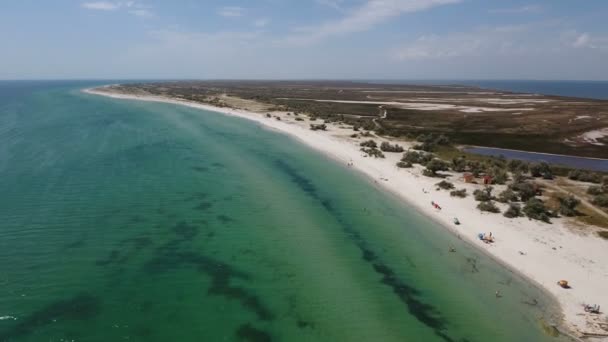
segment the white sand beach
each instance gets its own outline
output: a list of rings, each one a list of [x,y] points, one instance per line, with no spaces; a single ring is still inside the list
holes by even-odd
[[[594,315],[583,312],[583,304],[599,304],[604,312],[608,311],[608,242],[587,231],[583,233],[566,219],[554,219],[551,225],[523,218],[509,219],[499,214],[483,213],[476,209],[477,202],[470,196],[463,199],[450,196],[449,191],[435,189],[438,179],[422,176],[420,166],[408,169],[400,169],[395,166],[403,153],[385,153],[385,160],[368,157],[360,151],[359,140],[350,137],[353,128],[329,123],[327,131],[313,131],[309,129],[310,120],[296,121],[294,116],[276,112],[270,118],[261,113],[256,113],[243,110],[224,108],[162,97],[130,95],[113,93],[108,89],[86,89],[87,93],[126,99],[172,103],[231,115],[255,121],[265,126],[285,133],[347,165],[352,162],[352,169],[358,171],[367,176],[380,187],[392,192],[451,231],[489,254],[510,268],[519,272],[545,289],[556,298],[563,310],[563,325],[580,336],[587,334],[608,335],[605,329],[606,315]],[[459,174],[453,174],[447,179],[460,188],[466,188],[469,194],[484,185],[464,183]],[[492,233],[496,243],[486,244],[477,238],[479,232]],[[561,278],[569,281],[571,289],[564,289],[556,284]],[[431,201],[438,203],[442,209],[438,210],[431,206]],[[410,143],[391,140],[407,148]],[[462,224],[457,226],[453,222],[455,216]],[[375,141],[390,141],[375,136]],[[505,186],[495,186],[496,191],[501,191]],[[504,210],[504,205],[497,203]]]

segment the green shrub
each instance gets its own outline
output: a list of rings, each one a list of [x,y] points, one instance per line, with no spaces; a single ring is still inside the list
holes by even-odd
[[[500,209],[491,201],[483,201],[478,204],[477,207],[480,211],[482,211],[494,213],[500,213]]]
[[[485,202],[493,200],[495,198],[492,196],[492,192],[493,188],[491,187],[487,187],[482,190],[475,190],[473,193],[474,197],[476,201]]]
[[[501,168],[495,167],[489,172],[489,173],[492,178],[492,183],[495,184],[505,184],[508,180],[509,179],[507,171]]]
[[[604,193],[602,187],[598,186],[591,186],[587,189],[587,193],[591,195],[596,196]]]
[[[523,209],[524,214],[531,219],[539,220],[548,223],[550,223],[551,214],[545,206],[543,201],[537,198],[530,198],[526,203]]]
[[[510,189],[505,190],[499,194],[497,200],[502,203],[506,203],[519,201],[518,200],[518,196],[514,191]]]
[[[466,171],[466,159],[462,157],[457,157],[459,158],[453,158],[451,167],[453,171],[458,172],[462,172]]]
[[[518,192],[519,196],[521,197],[521,201],[525,202],[534,197],[537,195],[538,191],[535,185],[529,182],[520,182],[512,184],[508,187],[514,191]]]
[[[553,179],[553,175],[552,171],[550,167],[547,163],[543,162],[542,162],[538,164],[533,164],[530,168],[530,172],[533,178],[534,177],[541,177],[544,179]]]
[[[310,124],[310,129],[314,131],[318,130],[322,130],[325,131],[327,127],[326,124]]]
[[[380,146],[380,149],[385,152],[402,152],[405,150],[400,145],[394,144],[396,145],[391,145],[390,143],[386,142],[382,142]]]
[[[449,170],[449,164],[446,162],[439,159],[432,159],[432,160],[425,164],[426,168],[425,171],[429,171],[424,175],[429,175],[429,173],[431,177],[433,177],[437,176],[437,172],[441,171],[445,171]]]
[[[401,161],[396,164],[398,166],[396,167],[403,168],[410,168],[414,165],[412,163],[408,162]]]
[[[574,180],[578,180],[578,181],[594,183],[598,184],[602,182],[602,176],[599,174],[592,172],[581,170],[573,170],[568,173],[568,178]]]
[[[505,212],[503,215],[508,218],[514,218],[518,217],[523,216],[522,214],[520,205],[516,203],[510,203],[509,207]]]
[[[558,200],[560,204],[559,213],[562,215],[570,217],[578,215],[577,214],[576,207],[580,204],[580,200],[575,197],[571,195],[570,195],[566,197],[559,197]]]
[[[449,190],[454,189],[454,185],[448,181],[442,180],[442,181],[436,184],[439,188],[446,190]]]
[[[373,140],[368,140],[363,142],[362,143],[361,141],[360,146],[365,147],[373,148],[377,148],[377,143]]]
[[[376,158],[385,158],[384,154],[379,150],[375,148],[361,148],[360,150],[367,154]]]
[[[401,161],[408,162],[414,164],[418,164],[425,165],[430,161],[433,159],[433,155],[429,153],[420,152],[412,151],[407,151],[402,158]]]
[[[458,190],[454,190],[450,192],[450,196],[454,197],[458,197],[463,198],[467,197],[467,190],[465,189],[462,189]]]
[[[602,195],[595,196],[595,197],[592,202],[595,205],[602,207],[608,207],[608,194],[600,194]]]

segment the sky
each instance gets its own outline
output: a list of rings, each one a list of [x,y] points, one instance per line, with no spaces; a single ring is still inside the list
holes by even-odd
[[[521,1],[467,0],[140,0],[127,1],[63,0],[0,0],[0,79],[386,79],[405,80],[438,79],[444,80],[475,79],[608,80],[608,0],[525,0]]]

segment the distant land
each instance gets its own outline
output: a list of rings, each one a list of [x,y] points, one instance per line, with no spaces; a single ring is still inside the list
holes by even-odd
[[[258,111],[269,111],[276,109],[305,113],[328,122],[340,122],[365,129],[372,129],[382,135],[415,139],[420,134],[437,133],[447,135],[456,145],[468,145],[608,159],[608,101],[591,99],[495,90],[449,83],[442,85],[431,84],[371,83],[348,81],[173,81],[125,84],[121,85],[118,90],[125,93],[166,96],[214,105],[243,108]]]

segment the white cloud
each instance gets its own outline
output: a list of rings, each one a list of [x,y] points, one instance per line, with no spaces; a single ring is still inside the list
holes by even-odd
[[[112,2],[108,1],[100,1],[96,2],[87,2],[80,4],[84,9],[94,10],[113,11],[123,9],[127,10],[131,14],[140,17],[153,17],[154,14],[149,7],[137,1],[116,1]]]
[[[427,10],[438,6],[457,3],[462,0],[367,0],[364,4],[349,11],[343,18],[333,21],[329,21],[313,27],[307,27],[297,28],[295,33],[288,37],[287,41],[293,43],[310,43],[330,37],[369,30],[387,20],[399,16],[403,14]]]
[[[148,9],[137,9],[133,10],[130,10],[129,13],[139,17],[149,18],[154,16],[154,13]]]
[[[540,5],[530,4],[532,5],[525,5],[520,7],[508,8],[502,8],[489,10],[490,13],[517,14],[515,13],[527,13],[540,12],[542,8]]]
[[[341,11],[343,10],[342,5],[344,0],[316,0],[317,3],[321,5],[330,7],[335,9]]]
[[[554,55],[571,53],[575,48],[608,49],[608,39],[597,37],[592,37],[590,34],[567,30],[557,22],[543,22],[534,24],[505,26],[489,28],[481,28],[467,32],[457,32],[440,35],[423,35],[412,41],[392,50],[392,56],[398,60],[405,61],[426,60],[430,59],[453,60],[459,58],[486,58],[490,60],[499,56],[521,57],[544,56],[551,59]],[[561,35],[555,33],[561,31]]]
[[[254,26],[259,28],[266,27],[269,23],[270,21],[267,19],[258,19],[253,22],[253,24]]]
[[[593,49],[608,50],[608,37],[601,37],[593,36],[587,32],[579,34],[574,32],[575,36],[574,42],[572,43],[572,47],[577,48],[584,48]]]
[[[94,10],[107,10],[105,11],[115,10],[121,8],[120,3],[116,3],[101,1],[97,2],[86,2],[81,5],[84,8]]]
[[[218,14],[225,17],[240,17],[244,15],[245,10],[243,7],[233,6],[225,6],[218,10]]]

